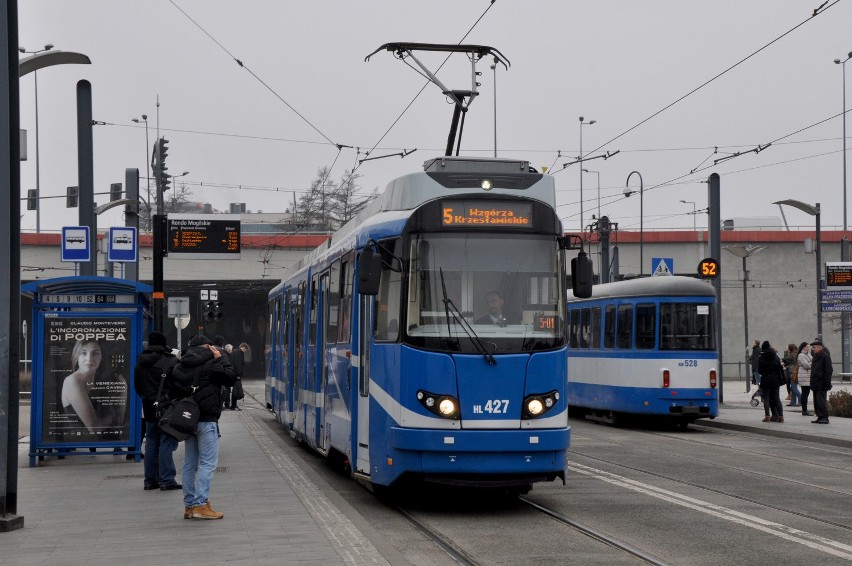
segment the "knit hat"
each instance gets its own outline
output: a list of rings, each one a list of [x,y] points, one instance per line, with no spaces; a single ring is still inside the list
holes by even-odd
[[[205,344],[211,344],[211,341],[207,337],[202,334],[194,336],[190,341],[188,346],[193,347],[199,346]]]
[[[767,351],[771,349],[771,346],[769,342],[768,341],[764,341],[761,346],[761,350],[763,351]]]
[[[149,334],[148,338],[148,342],[149,346],[167,346],[167,341],[165,335],[159,332],[155,331]]]
[[[213,339],[213,344],[220,348],[222,348],[225,346],[226,342],[223,336],[221,335],[216,335]]]

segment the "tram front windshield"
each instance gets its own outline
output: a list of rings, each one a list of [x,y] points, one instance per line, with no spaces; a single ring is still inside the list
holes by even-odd
[[[540,235],[458,234],[443,233],[414,235],[411,240],[407,301],[407,319],[406,342],[417,347],[451,352],[482,353],[482,347],[491,354],[529,352],[557,348],[564,344],[561,315],[563,311],[562,288],[562,267],[555,237]]]

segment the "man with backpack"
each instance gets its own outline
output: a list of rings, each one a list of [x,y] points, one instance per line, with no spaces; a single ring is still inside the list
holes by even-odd
[[[148,338],[148,346],[139,356],[135,369],[135,390],[142,400],[146,440],[146,454],[144,460],[144,490],[160,489],[164,491],[181,489],[183,485],[176,483],[176,469],[172,453],[177,449],[178,440],[160,431],[157,425],[158,418],[155,403],[163,399],[172,386],[172,371],[178,360],[167,345],[165,336],[158,332],[151,332]]]
[[[195,426],[195,434],[186,438],[183,471],[184,519],[222,519],[224,514],[213,509],[208,498],[212,480],[218,461],[218,449],[219,445],[218,422],[222,409],[222,398],[221,391],[223,386],[232,387],[236,379],[236,374],[230,362],[205,335],[197,335],[190,340],[189,347],[173,371],[174,385],[170,393],[174,399],[192,395],[201,413]]]

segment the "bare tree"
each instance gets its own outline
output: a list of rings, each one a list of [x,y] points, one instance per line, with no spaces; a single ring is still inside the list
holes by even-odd
[[[325,166],[318,169],[316,178],[312,182],[307,193],[302,196],[297,203],[296,208],[299,229],[308,229],[332,231],[337,230],[375,198],[378,193],[375,189],[369,195],[360,196],[356,193],[360,188],[356,182],[361,176],[345,170],[341,179],[337,181],[330,178],[330,167]]]

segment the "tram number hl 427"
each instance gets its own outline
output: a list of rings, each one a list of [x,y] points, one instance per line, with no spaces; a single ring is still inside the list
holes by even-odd
[[[473,413],[478,414],[486,413],[493,414],[497,413],[500,414],[504,414],[507,412],[509,404],[509,400],[502,400],[497,399],[493,400],[488,400],[485,405],[477,404],[473,406]]]
[[[712,258],[705,258],[699,262],[697,271],[700,278],[705,279],[711,279],[717,277],[719,274],[719,266],[718,261]]]

